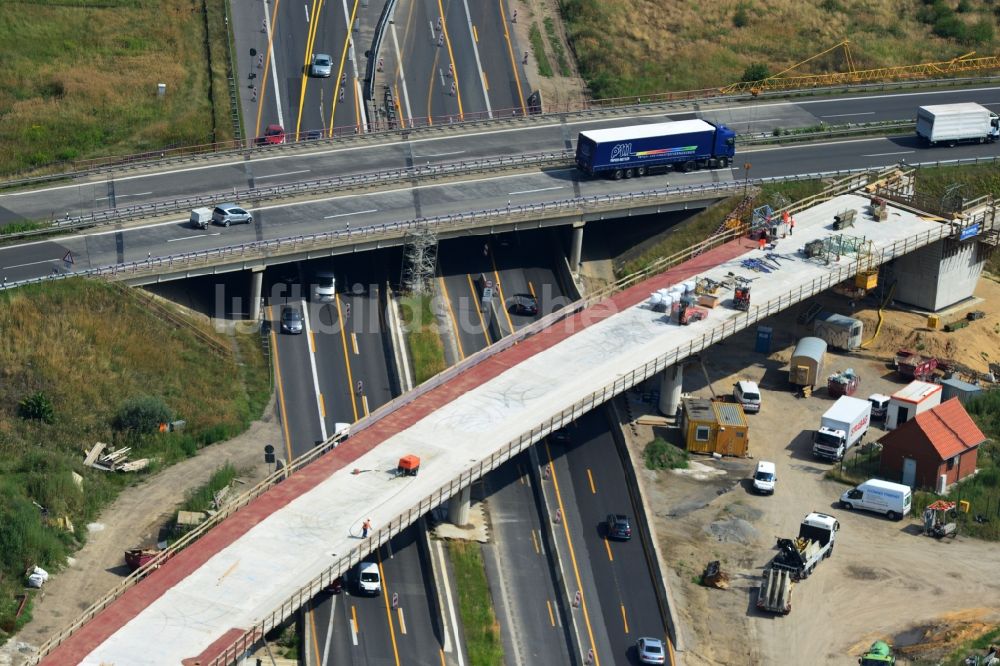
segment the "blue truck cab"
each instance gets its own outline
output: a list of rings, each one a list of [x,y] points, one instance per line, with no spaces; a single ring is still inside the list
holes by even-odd
[[[579,134],[576,155],[577,166],[588,175],[606,175],[616,179],[638,177],[666,168],[674,168],[687,172],[702,168],[724,168],[729,166],[735,154],[735,132],[723,125],[716,125],[700,119],[694,119],[641,125],[584,131]]]

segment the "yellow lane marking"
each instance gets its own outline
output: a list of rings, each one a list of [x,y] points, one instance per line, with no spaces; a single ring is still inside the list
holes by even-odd
[[[348,390],[351,400],[354,418],[354,422],[358,420],[358,410],[354,384],[352,376],[351,369],[347,347],[347,340],[346,333],[342,325],[340,330],[342,341],[343,350],[347,372]],[[336,295],[335,300],[338,312],[338,321],[342,322],[344,321],[341,309],[340,297]]]
[[[265,67],[261,79],[260,92],[258,96],[258,106],[254,137],[260,136],[260,129],[262,114],[264,103],[264,96],[268,79],[268,74],[270,66],[273,43],[273,38],[276,28],[276,19],[280,3],[280,0],[276,0],[270,21],[271,27],[271,32],[268,37],[267,51],[265,57]]]
[[[278,350],[277,339],[274,327],[272,327],[270,332],[271,340],[271,348],[273,351],[275,378],[278,391],[278,399],[280,408],[282,429],[286,447],[287,456],[286,460],[290,461],[293,459],[288,428],[288,420],[285,402],[278,355]],[[268,305],[269,319],[273,321],[274,317],[273,306]]]
[[[322,6],[322,0],[318,3],[314,0],[310,13],[311,19],[309,28],[304,56],[304,60],[303,75],[301,79],[300,101],[295,128],[295,138],[297,141],[300,134],[300,129],[304,103],[304,99],[309,78],[309,64],[314,44],[319,21],[319,17]]]
[[[479,41],[477,27],[474,25],[472,26],[473,30],[474,40],[478,43]]]
[[[459,112],[459,119],[462,120],[464,115],[457,69],[447,28],[447,22],[441,0],[438,0],[438,4],[441,20],[442,18],[442,31],[444,35],[450,62],[453,69],[453,81],[455,86],[457,103]]]
[[[367,416],[370,414],[369,409],[367,397],[366,395],[362,395],[362,403],[364,415]]]
[[[476,307],[476,311],[481,325],[481,330],[484,336],[487,347],[491,344],[484,318],[482,312],[482,304],[480,303],[480,307]],[[479,300],[476,295],[476,290],[471,278],[471,275],[467,274],[468,283],[472,294],[472,302],[476,304]]]
[[[406,628],[403,612],[403,607],[397,607],[398,622],[399,622],[401,634],[405,635],[407,633]]]
[[[554,614],[551,601],[547,599],[546,603],[550,620],[550,625],[554,627],[555,625],[555,621]]]
[[[567,521],[563,518],[562,522],[571,558],[571,562],[577,588],[580,593],[583,614],[591,648],[594,652],[594,666],[600,666],[599,658],[591,625],[585,596],[582,589],[582,584],[573,546],[568,527]],[[561,515],[566,516],[566,512],[563,505],[557,477],[548,442],[546,440],[545,447],[557,501]]]
[[[318,642],[318,634],[316,626],[314,610],[314,606],[310,605],[308,616],[308,622],[310,626],[313,645],[317,662],[322,660],[322,654],[321,654]]]
[[[606,537],[603,541],[606,548],[607,553],[609,560],[609,561],[613,561],[613,557],[612,552],[610,548],[610,543],[609,541]]]
[[[536,537],[536,532],[532,529],[530,532],[533,544],[536,554],[540,554],[540,550],[539,543]]]
[[[355,332],[351,332],[351,338],[353,351],[355,355],[359,355],[359,350],[357,337]]]
[[[529,290],[532,295],[533,296],[537,298],[537,295],[533,286],[533,283],[529,280],[528,283]]]
[[[316,348],[315,331],[310,330],[310,334],[309,339],[311,352],[314,354],[316,353]]]
[[[406,120],[403,114],[399,96],[398,86],[394,83],[394,95],[393,99],[396,109],[396,115],[401,128],[406,129]]]
[[[347,26],[346,35],[336,79],[338,86],[343,77],[345,64],[349,46],[351,41],[352,27],[354,25],[356,12],[359,0],[355,0],[350,19]],[[338,87],[334,99],[331,104],[330,126],[330,133],[333,133],[335,126],[334,122],[335,114],[339,100],[339,89]]]
[[[509,330],[512,334],[515,330],[515,329],[509,313],[506,306],[507,299],[503,291],[498,272],[493,255],[491,253],[491,262],[493,266],[496,283],[496,288],[500,296],[502,305],[501,309],[506,319],[509,326]]]
[[[356,607],[352,604],[351,608],[353,628],[355,634],[359,633],[359,625],[356,612]]]
[[[487,75],[485,71],[481,71],[481,75],[483,80],[485,90],[489,91],[489,87]]]
[[[621,604],[621,612],[623,620],[624,626],[624,631],[627,635],[629,632],[629,627],[627,619],[626,612],[625,608],[623,604]]]
[[[326,412],[325,401],[322,393],[319,394],[319,399],[321,411],[321,417],[325,419],[326,417]]]
[[[446,666],[445,654],[444,653],[443,648],[439,648],[440,661],[441,665],[442,666]]]
[[[378,564],[379,572],[382,583],[382,594],[386,611],[394,657],[396,666],[400,666],[400,662],[394,627],[391,614],[388,587],[384,572],[380,555],[378,555]]]
[[[504,34],[507,44],[520,102],[522,115],[526,114],[525,104],[518,72],[518,64],[514,54],[511,40],[507,25],[507,21],[504,9],[504,0],[498,0],[498,5],[501,17],[501,22],[504,27]]]
[[[596,494],[596,490],[591,470],[588,467],[587,472],[590,487],[592,494]]]

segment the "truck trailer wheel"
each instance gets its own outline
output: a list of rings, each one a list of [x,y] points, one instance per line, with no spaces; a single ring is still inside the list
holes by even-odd
[[[719,168],[727,168],[729,164],[729,161],[728,157],[722,157],[718,159]]]
[[[636,172],[635,173],[636,177],[641,177],[646,175],[647,171],[647,167],[643,166],[641,166],[636,168]]]
[[[695,161],[687,161],[682,164],[682,171],[686,173],[692,172],[696,167]]]
[[[634,170],[631,168],[625,170],[624,176],[627,180],[632,178],[634,174]]]
[[[623,171],[620,169],[616,169],[615,171],[614,169],[612,176],[614,180],[621,180],[623,177]]]

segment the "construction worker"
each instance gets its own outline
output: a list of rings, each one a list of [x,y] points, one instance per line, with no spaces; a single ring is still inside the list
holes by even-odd
[[[367,538],[368,534],[372,527],[370,517],[364,521],[362,528],[362,538]]]
[[[788,230],[789,236],[793,235],[793,231],[795,226],[795,221],[793,216],[789,216]]]
[[[764,250],[767,244],[768,240],[767,230],[762,230],[758,239],[759,250]]]

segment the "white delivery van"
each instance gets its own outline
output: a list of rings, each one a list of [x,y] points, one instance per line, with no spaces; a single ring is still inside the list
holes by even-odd
[[[212,222],[213,212],[211,208],[202,207],[193,209],[190,215],[190,223],[193,228],[205,229],[210,222]]]
[[[733,395],[736,401],[741,404],[745,413],[758,413],[761,408],[761,396],[759,388],[756,382],[747,380],[743,380],[734,384]]]
[[[774,462],[764,461],[758,461],[753,477],[752,486],[755,491],[761,494],[773,494],[775,489],[776,477],[776,470]]]
[[[846,491],[841,497],[840,504],[844,509],[862,509],[885,514],[889,519],[898,520],[910,513],[912,495],[910,487],[902,484],[875,479],[871,479],[850,490]]]
[[[311,300],[314,302],[328,302],[335,300],[335,287],[336,283],[335,274],[329,271],[319,271],[314,276],[311,293]]]
[[[356,575],[357,589],[360,594],[375,595],[379,595],[381,591],[381,580],[378,565],[373,562],[360,562],[356,568]]]

